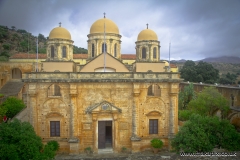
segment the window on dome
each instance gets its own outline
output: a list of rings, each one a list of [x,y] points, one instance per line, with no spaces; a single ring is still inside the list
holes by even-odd
[[[144,46],[142,49],[142,59],[146,59],[146,48]]]
[[[51,46],[51,58],[54,58],[54,46]]]
[[[114,47],[114,57],[117,57],[117,44],[115,44]]]
[[[65,58],[66,58],[66,46],[63,46],[62,49],[62,57]]]
[[[154,84],[148,87],[148,96],[161,96],[161,91],[160,87],[156,84]]]
[[[94,57],[94,48],[95,50],[94,44],[92,44],[92,57]]]
[[[107,47],[106,43],[103,43],[102,46],[102,53],[104,53],[104,48],[107,53]]]
[[[156,53],[156,47],[154,47],[153,52],[153,58],[156,59],[157,58]]]

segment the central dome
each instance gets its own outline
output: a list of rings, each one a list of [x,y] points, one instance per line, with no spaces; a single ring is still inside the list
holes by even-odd
[[[158,40],[157,34],[152,30],[150,29],[144,29],[146,30],[142,30],[139,34],[137,40],[137,41],[148,40]]]
[[[49,39],[56,39],[54,38],[61,39],[66,39],[71,40],[71,36],[70,32],[66,29],[62,27],[57,27],[53,29],[52,30],[49,35]]]
[[[112,33],[119,34],[119,30],[117,25],[111,20],[106,18],[101,18],[103,19],[100,19],[94,22],[91,27],[90,30],[90,34],[95,33],[104,33],[104,21],[105,23],[105,32],[108,33]]]

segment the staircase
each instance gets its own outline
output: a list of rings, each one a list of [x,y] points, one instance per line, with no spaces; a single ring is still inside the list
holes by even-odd
[[[15,96],[18,95],[18,94],[21,90],[24,85],[24,82],[21,81],[21,79],[19,80],[11,80],[6,83],[0,90],[0,92],[2,95],[3,93],[5,97],[11,96]]]

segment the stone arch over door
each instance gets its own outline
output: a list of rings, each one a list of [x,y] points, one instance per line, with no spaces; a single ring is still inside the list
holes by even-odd
[[[12,79],[21,79],[22,77],[22,71],[18,68],[13,68],[12,71]]]
[[[122,112],[122,110],[111,103],[106,101],[102,101],[101,103],[98,103],[88,107],[85,111],[86,114],[91,114],[93,125],[92,123],[93,129],[93,140],[94,138],[93,149],[96,152],[100,151],[98,150],[104,148],[99,147],[99,137],[101,137],[101,133],[98,132],[101,130],[99,130],[101,123],[101,122],[106,123],[110,122],[111,124],[111,129],[112,137],[111,135],[112,141],[112,145],[111,147],[113,151],[117,151],[119,150],[119,146],[117,145],[119,142],[119,136],[118,129],[119,131],[118,125],[119,127],[118,122],[119,116]],[[102,127],[106,127],[108,125],[106,125]]]

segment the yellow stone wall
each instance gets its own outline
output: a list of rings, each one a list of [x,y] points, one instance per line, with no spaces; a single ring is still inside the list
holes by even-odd
[[[122,147],[125,147],[134,150],[134,145],[130,139],[133,131],[132,121],[135,120],[136,124],[136,133],[142,140],[138,142],[139,149],[138,151],[150,148],[150,139],[157,137],[163,140],[165,145],[168,145],[170,104],[173,106],[173,111],[174,127],[173,133],[177,133],[177,107],[178,83],[169,83],[167,82],[157,83],[161,88],[161,97],[147,96],[148,87],[154,83],[134,83],[128,82],[96,83],[92,82],[70,83],[47,83],[40,82],[36,83],[30,83],[28,88],[31,104],[29,108],[31,115],[30,121],[34,127],[37,133],[45,143],[50,140],[57,140],[60,144],[61,152],[71,152],[69,149],[71,145],[67,142],[73,137],[79,139],[78,146],[78,152],[84,152],[84,148],[91,146],[96,153],[98,150],[98,132],[97,134],[98,121],[107,120],[112,120],[113,124],[113,148],[114,152],[120,152]],[[50,137],[50,121],[60,121],[61,127],[61,137]],[[149,135],[149,119],[159,119],[159,131],[157,135]],[[61,96],[48,96],[48,87],[52,84],[57,84],[61,89]],[[101,109],[101,103],[104,102],[109,103],[121,109],[121,112],[112,107],[112,110],[105,111]],[[89,107],[96,105],[96,108],[89,113],[86,113]],[[133,106],[135,105],[136,115],[133,119]]]

